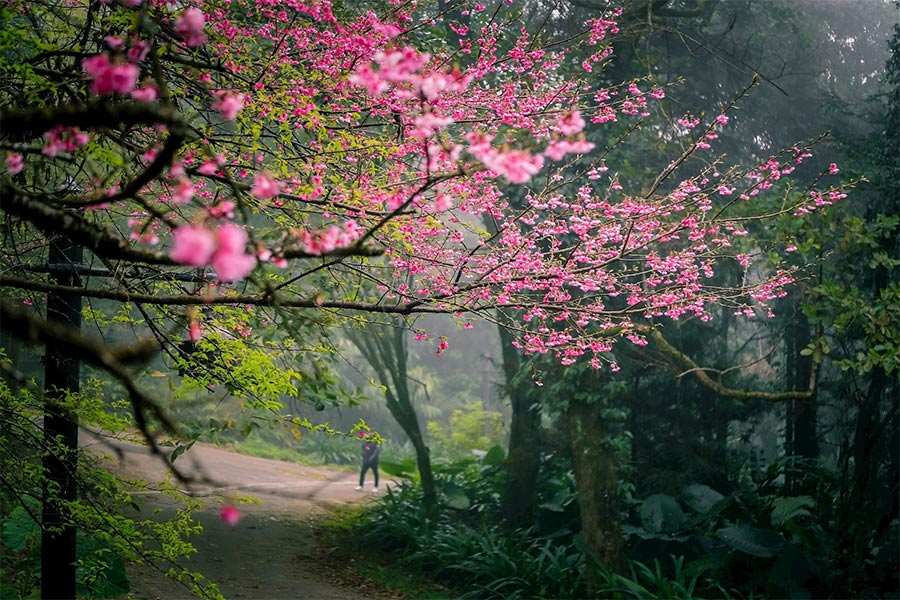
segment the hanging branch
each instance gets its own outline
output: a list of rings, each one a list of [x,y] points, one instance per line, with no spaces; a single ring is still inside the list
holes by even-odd
[[[778,402],[796,399],[804,399],[812,397],[815,389],[816,375],[816,364],[814,363],[811,372],[808,391],[771,392],[733,389],[708,376],[708,370],[698,365],[693,359],[673,346],[656,327],[644,326],[635,326],[636,330],[650,337],[654,344],[654,349],[662,353],[668,359],[670,366],[682,371],[676,375],[679,379],[686,375],[693,375],[706,387],[723,396],[729,397],[744,401],[757,399],[773,402]]]

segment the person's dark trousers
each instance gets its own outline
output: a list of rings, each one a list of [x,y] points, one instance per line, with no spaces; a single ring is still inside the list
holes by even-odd
[[[364,462],[361,470],[359,484],[360,488],[364,486],[364,482],[365,476],[369,468],[371,468],[373,472],[374,478],[374,487],[378,487],[379,483],[378,457],[369,462]]]

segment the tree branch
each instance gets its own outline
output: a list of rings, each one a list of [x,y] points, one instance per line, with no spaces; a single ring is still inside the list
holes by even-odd
[[[648,326],[636,326],[636,330],[649,336],[654,341],[654,348],[666,356],[670,363],[683,371],[680,376],[686,374],[694,375],[703,385],[723,396],[731,397],[740,400],[750,400],[757,399],[775,402],[797,399],[805,399],[813,396],[812,386],[815,378],[815,364],[810,382],[812,387],[806,391],[771,392],[740,390],[728,387],[713,379],[707,374],[707,369],[702,368],[691,358],[677,349],[669,343],[658,329]]]
[[[26,192],[4,180],[0,184],[0,193],[3,199],[2,210],[10,214],[28,221],[34,226],[49,235],[63,234],[73,243],[88,248],[99,257],[147,264],[170,265],[176,264],[166,254],[134,248],[128,242],[102,226],[85,220],[80,214],[52,207],[32,197]]]
[[[148,417],[152,417],[159,421],[165,431],[173,435],[179,435],[178,428],[157,403],[138,388],[125,363],[149,360],[158,350],[158,344],[153,340],[146,340],[134,345],[111,349],[104,344],[85,336],[76,330],[65,325],[50,322],[35,316],[32,312],[17,308],[0,299],[0,316],[5,331],[22,340],[35,345],[53,345],[60,353],[76,357],[105,371],[118,380],[128,392],[138,427],[155,454],[160,454],[149,427]]]
[[[0,110],[0,119],[3,123],[3,135],[14,137],[24,135],[36,137],[56,126],[87,128],[120,126],[150,125],[163,123],[172,125],[178,122],[174,106],[147,102],[134,102],[112,103],[104,101],[91,104],[67,104],[55,107]]]

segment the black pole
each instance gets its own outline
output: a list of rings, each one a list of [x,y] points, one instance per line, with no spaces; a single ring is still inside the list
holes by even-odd
[[[41,553],[41,596],[42,600],[74,599],[76,595],[76,532],[67,515],[67,503],[76,501],[75,469],[77,465],[78,433],[77,416],[66,410],[60,403],[70,393],[80,391],[80,361],[77,356],[65,355],[51,342],[46,345],[44,382],[45,400],[43,430],[45,450],[43,467],[46,479],[43,490]],[[77,329],[81,329],[81,296],[67,297],[51,293],[47,297],[47,321],[64,324]],[[83,250],[59,235],[50,239],[49,263],[82,266]],[[82,285],[74,267],[67,272],[61,271],[54,274],[54,279],[57,283],[68,286]]]

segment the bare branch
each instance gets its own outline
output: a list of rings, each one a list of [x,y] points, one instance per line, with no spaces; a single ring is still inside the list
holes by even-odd
[[[641,333],[648,335],[654,341],[654,348],[665,355],[672,365],[681,370],[679,377],[686,374],[692,374],[705,386],[721,395],[742,400],[750,400],[757,399],[775,402],[797,399],[803,399],[812,397],[814,393],[812,387],[814,380],[814,374],[811,378],[811,387],[808,391],[769,392],[746,390],[740,390],[728,387],[710,377],[707,372],[711,370],[699,366],[694,360],[671,345],[657,328],[649,326],[637,326],[636,329]]]

